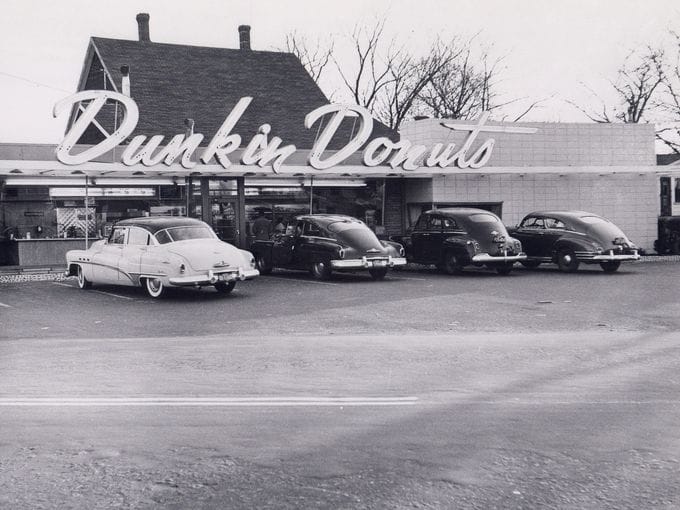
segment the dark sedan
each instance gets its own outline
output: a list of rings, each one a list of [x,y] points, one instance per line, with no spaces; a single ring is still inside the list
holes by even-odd
[[[408,260],[424,264],[434,264],[441,270],[449,274],[459,273],[465,266],[486,266],[495,270],[500,274],[509,274],[515,262],[524,260],[526,257],[522,250],[521,242],[509,236],[500,218],[489,211],[472,208],[445,208],[422,212],[410,235],[394,239],[403,243],[407,251]]]
[[[373,279],[379,280],[384,278],[389,268],[406,264],[403,247],[398,243],[379,240],[368,226],[356,218],[340,215],[313,214],[297,217],[290,233],[274,235],[272,239],[256,241],[249,247],[256,259],[256,265],[261,274],[268,274],[275,268],[281,268],[309,270],[316,279],[329,279],[333,271],[346,271],[367,270]]]
[[[512,235],[521,240],[528,257],[523,263],[526,267],[536,267],[542,263],[556,263],[561,271],[575,272],[581,263],[592,264],[599,264],[604,271],[609,273],[614,272],[619,268],[622,261],[638,260],[640,256],[637,248],[617,226],[607,219],[592,213],[581,211],[545,211],[528,214],[515,229],[511,230]]]

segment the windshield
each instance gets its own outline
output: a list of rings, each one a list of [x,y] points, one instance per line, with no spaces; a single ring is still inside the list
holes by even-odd
[[[211,229],[206,226],[183,226],[170,228],[160,231],[155,234],[156,238],[160,244],[166,244],[172,242],[197,239],[213,239],[214,235]]]

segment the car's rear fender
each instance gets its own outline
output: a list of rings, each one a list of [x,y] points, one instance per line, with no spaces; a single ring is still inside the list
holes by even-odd
[[[593,248],[591,244],[578,240],[567,238],[563,238],[556,241],[554,245],[551,254],[553,260],[557,260],[557,256],[560,251],[569,250],[576,252],[593,251]]]
[[[444,240],[442,252],[442,256],[446,258],[446,254],[452,251],[465,263],[470,263],[475,253],[475,240],[467,236],[451,236]]]

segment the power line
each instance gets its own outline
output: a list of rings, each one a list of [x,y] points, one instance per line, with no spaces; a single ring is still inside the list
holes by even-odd
[[[34,85],[47,88],[58,91],[63,92],[70,94],[74,92],[71,91],[55,87],[39,82],[20,76],[5,72],[0,71],[0,75],[4,75],[13,78],[30,83]]]

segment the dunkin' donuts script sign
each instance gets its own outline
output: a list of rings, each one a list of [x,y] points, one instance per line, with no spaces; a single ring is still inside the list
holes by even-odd
[[[53,112],[55,117],[79,103],[89,101],[86,107],[81,106],[82,115],[75,121],[56,151],[57,160],[68,165],[83,164],[101,156],[119,145],[133,133],[139,119],[139,109],[133,99],[117,92],[100,90],[86,90],[65,98],[56,104]],[[457,150],[455,143],[437,143],[430,147],[403,140],[394,142],[385,137],[374,138],[363,150],[362,161],[367,166],[389,165],[393,169],[399,167],[409,172],[422,166],[435,167],[479,168],[485,165],[491,156],[495,140],[489,137],[476,150],[470,151],[479,134],[485,132],[534,133],[535,128],[485,126],[490,113],[484,112],[475,124],[441,123],[448,129],[469,132],[464,142]],[[364,145],[371,136],[373,120],[369,111],[357,105],[328,104],[314,110],[305,117],[304,125],[309,130],[322,116],[329,115],[330,119],[309,153],[308,162],[314,169],[323,170],[340,164]],[[194,168],[198,162],[190,160],[204,138],[203,134],[176,134],[162,147],[164,135],[136,136],[126,145],[120,160],[125,165],[142,164],[149,167],[160,164],[171,165],[178,159],[184,168]],[[288,157],[296,151],[295,145],[282,145],[283,140],[276,136],[269,138],[271,127],[264,123],[246,146],[240,157],[240,163],[246,165],[270,166],[276,174]],[[228,157],[241,146],[242,136],[231,132],[251,102],[252,97],[242,97],[227,116],[220,128],[198,158],[203,164],[209,164],[214,159],[226,169],[233,163]],[[91,123],[97,124],[95,117],[107,101],[116,101],[121,107],[123,120],[114,132],[107,135],[103,141],[79,153],[71,154],[72,149]],[[350,116],[358,118],[358,130],[341,150],[323,155],[343,119]]]

